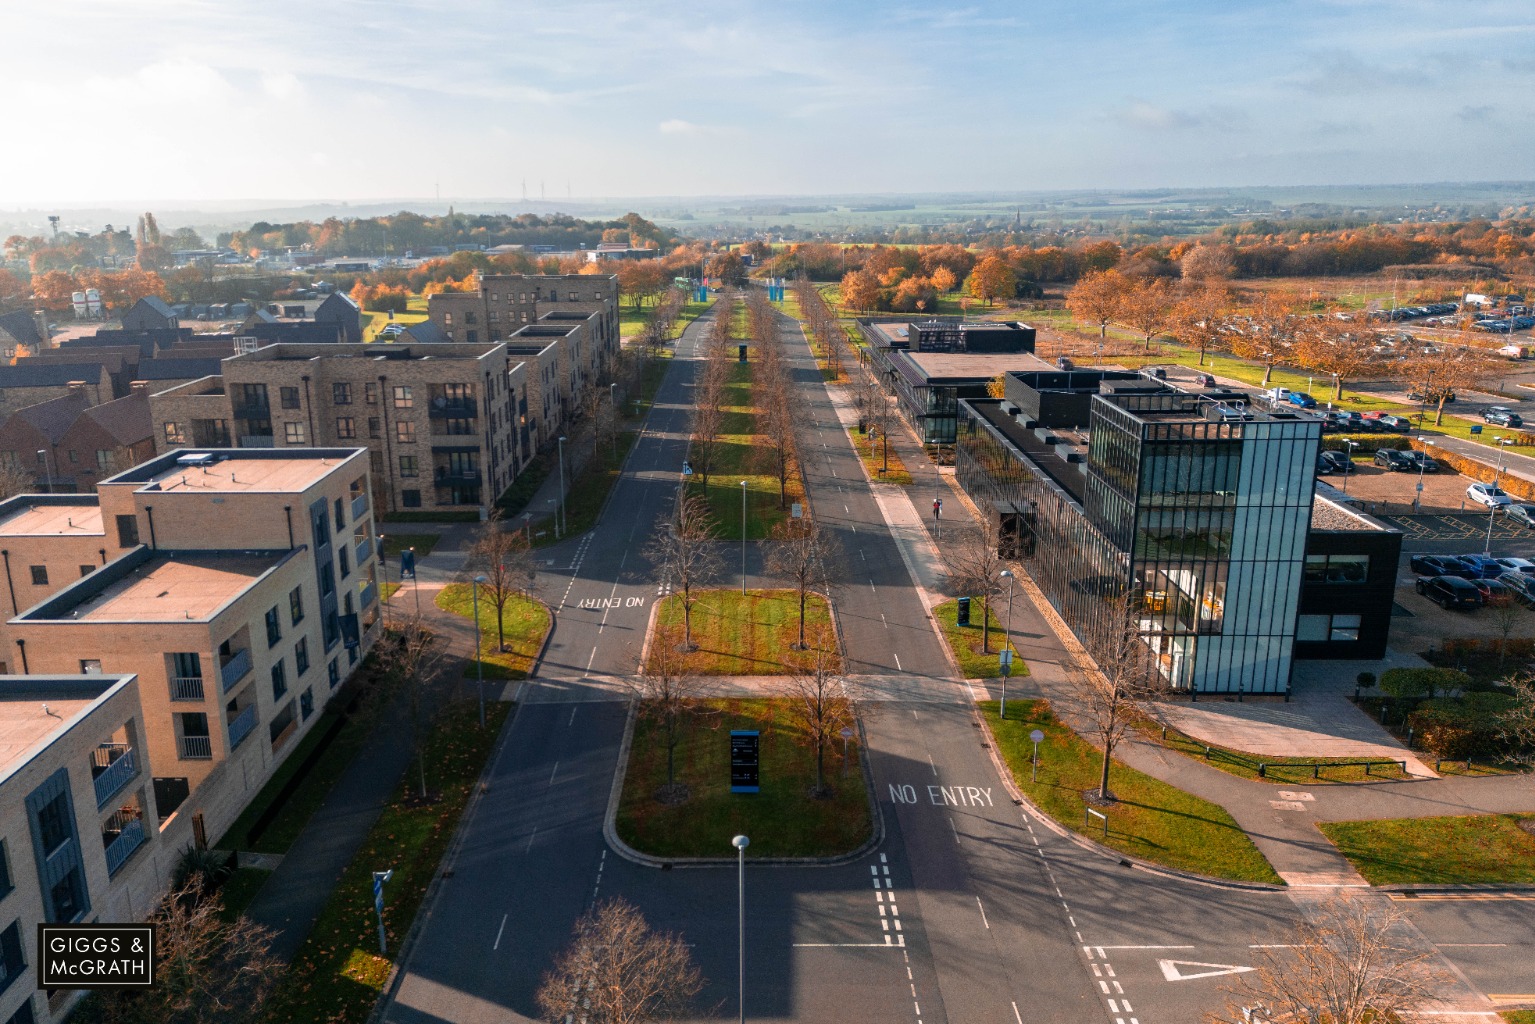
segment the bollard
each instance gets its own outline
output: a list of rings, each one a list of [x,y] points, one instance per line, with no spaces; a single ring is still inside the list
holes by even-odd
[[[1411,750],[1413,745],[1414,727],[1409,727],[1406,743],[1407,749]]]
[[[1239,682],[1238,693],[1238,702],[1241,703],[1244,701],[1245,691],[1245,682]]]
[[[1383,703],[1380,709],[1380,722],[1383,726],[1386,721],[1387,709],[1386,705]]]
[[[1437,773],[1442,773],[1442,758],[1436,758],[1435,771]]]
[[[1267,766],[1266,763],[1258,763],[1258,778],[1266,778],[1266,770]]]
[[[1372,762],[1364,762],[1365,773],[1368,777],[1372,775]]]
[[[1315,763],[1312,765],[1313,769],[1313,780],[1319,779],[1320,763]]]
[[[1211,748],[1208,744],[1205,749],[1205,758],[1208,760],[1211,756]]]

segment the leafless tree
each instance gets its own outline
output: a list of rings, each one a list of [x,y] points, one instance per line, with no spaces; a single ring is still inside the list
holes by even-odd
[[[486,579],[478,587],[496,612],[498,650],[505,651],[504,614],[506,606],[514,596],[525,595],[532,591],[536,582],[536,566],[529,540],[521,531],[507,531],[500,509],[494,509],[488,518],[477,530],[460,575],[463,581],[471,581],[479,575]]]
[[[0,455],[0,502],[17,495],[36,491],[34,475],[23,469],[19,461],[12,455],[5,453]]]
[[[814,658],[808,665],[788,677],[781,685],[781,693],[791,719],[800,728],[802,741],[814,752],[816,775],[814,795],[821,798],[827,795],[824,779],[824,756],[827,746],[835,742],[843,728],[851,727],[855,720],[855,706],[840,676],[835,670],[836,663],[830,637],[817,637]]]
[[[1243,975],[1241,986],[1227,990],[1233,998],[1224,1010],[1205,1015],[1206,1024],[1252,1024],[1256,1022],[1325,1022],[1329,1024],[1372,1024],[1409,1018],[1412,1010],[1433,999],[1452,978],[1437,962],[1437,956],[1405,939],[1410,927],[1403,913],[1376,895],[1344,893],[1329,898],[1273,947],[1255,951],[1256,969]]]
[[[680,802],[685,795],[675,783],[674,753],[682,737],[683,727],[688,716],[694,712],[707,692],[706,681],[688,670],[684,659],[669,643],[655,643],[649,652],[641,671],[630,684],[639,706],[639,712],[657,725],[667,752],[667,782],[662,792],[656,795],[664,802]]]
[[[1508,593],[1501,593],[1493,596],[1487,603],[1495,627],[1500,635],[1499,654],[1499,671],[1501,672],[1505,666],[1513,633],[1525,622],[1527,614],[1519,603]]]
[[[206,891],[202,877],[195,874],[187,884],[168,894],[149,921],[157,926],[155,984],[152,989],[110,989],[97,992],[98,1020],[105,1024],[225,1024],[259,1019],[285,970],[283,963],[269,951],[274,932],[242,916],[231,922],[223,921],[218,894]]]
[[[671,582],[683,606],[684,618],[684,651],[696,650],[691,637],[691,611],[698,598],[698,590],[716,577],[722,571],[723,561],[714,542],[718,534],[718,528],[705,499],[698,495],[685,495],[679,502],[674,517],[662,516],[647,549],[647,555],[660,571],[662,578]]]
[[[1135,614],[1140,592],[1109,599],[1098,621],[1084,630],[1083,647],[1094,664],[1080,666],[1076,673],[1076,712],[1086,721],[1103,752],[1098,798],[1105,801],[1113,799],[1109,788],[1110,768],[1114,751],[1131,726],[1138,707],[1162,691],[1152,654],[1140,632]]]
[[[426,778],[427,688],[443,662],[446,652],[442,639],[423,624],[419,616],[413,615],[384,633],[373,648],[384,677],[384,692],[391,696],[402,695],[407,702],[411,726],[411,744],[414,758],[418,764],[420,798],[425,801],[428,795]]]
[[[1509,758],[1527,764],[1535,764],[1535,677],[1526,674],[1505,682],[1514,690],[1515,703],[1499,715],[1499,737],[1510,745]]]
[[[577,922],[571,944],[557,957],[552,970],[545,975],[536,997],[545,1020],[553,1024],[577,1021],[589,1024],[642,1024],[685,1018],[703,987],[703,976],[693,961],[688,945],[678,935],[653,931],[637,908],[620,897],[600,903]]]
[[[1007,567],[999,553],[999,541],[996,526],[988,520],[982,522],[978,530],[965,532],[960,542],[943,550],[949,589],[957,596],[981,597],[983,602],[983,653],[989,653],[990,599],[1002,589],[1002,573]]]
[[[799,611],[799,628],[796,649],[806,649],[806,605],[809,594],[819,591],[830,597],[835,571],[839,567],[840,547],[834,535],[822,529],[816,521],[808,517],[783,520],[773,528],[766,558],[766,567],[770,573],[786,582],[797,591]]]

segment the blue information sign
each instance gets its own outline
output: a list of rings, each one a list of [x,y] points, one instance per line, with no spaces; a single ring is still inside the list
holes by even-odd
[[[731,793],[759,793],[759,732],[755,730],[732,730],[730,735],[731,775]]]

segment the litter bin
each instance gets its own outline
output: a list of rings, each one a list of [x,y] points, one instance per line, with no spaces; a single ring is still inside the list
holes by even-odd
[[[960,626],[970,626],[970,611],[971,597],[959,597],[957,603],[957,608],[956,623]]]

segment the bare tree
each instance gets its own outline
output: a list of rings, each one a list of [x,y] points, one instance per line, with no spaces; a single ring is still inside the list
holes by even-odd
[[[386,682],[385,692],[392,696],[402,693],[407,702],[411,726],[411,747],[418,766],[420,798],[425,801],[428,795],[426,778],[427,688],[445,656],[445,647],[440,638],[422,623],[419,616],[411,616],[384,634],[375,645],[374,651]]]
[[[1535,764],[1535,677],[1524,675],[1517,678],[1506,680],[1506,685],[1512,688],[1515,701],[1513,705],[1499,714],[1499,737],[1510,745],[1509,755],[1511,759],[1528,764]]]
[[[639,705],[639,713],[658,725],[667,753],[667,783],[656,796],[664,803],[681,803],[686,797],[685,787],[676,785],[674,753],[682,737],[683,726],[687,717],[696,710],[707,689],[705,681],[687,669],[685,661],[669,643],[658,643],[653,645],[640,672],[630,684]]]
[[[1435,997],[1453,977],[1438,964],[1436,955],[1405,940],[1410,928],[1403,913],[1376,895],[1344,893],[1328,898],[1276,945],[1256,951],[1254,970],[1242,976],[1242,986],[1228,990],[1234,998],[1224,1010],[1205,1015],[1206,1024],[1251,1024],[1255,1022],[1325,1022],[1329,1024],[1368,1024],[1406,1019],[1412,1010]]]
[[[557,957],[552,970],[546,974],[536,996],[545,1020],[552,1024],[579,1021],[589,1024],[644,1024],[687,1017],[694,999],[703,989],[703,978],[685,942],[678,935],[653,931],[637,908],[620,897],[600,903],[577,922],[571,944]]]
[[[0,502],[17,495],[35,491],[36,487],[34,475],[23,469],[19,461],[9,453],[4,453],[0,458]]]
[[[1301,321],[1294,358],[1304,367],[1333,377],[1333,400],[1341,400],[1344,384],[1377,367],[1380,359],[1375,351],[1380,340],[1373,331],[1358,330],[1351,324],[1326,315]]]
[[[959,543],[943,551],[949,587],[956,596],[981,596],[983,603],[983,653],[989,653],[990,599],[1002,589],[1002,573],[1007,567],[999,552],[999,542],[996,526],[988,520],[982,522],[978,531],[967,531]]]
[[[1105,801],[1113,799],[1109,787],[1110,768],[1114,751],[1131,726],[1137,707],[1157,694],[1161,689],[1150,649],[1141,635],[1136,616],[1139,591],[1108,599],[1099,620],[1085,629],[1082,638],[1084,648],[1094,664],[1080,666],[1076,691],[1076,711],[1086,721],[1103,752],[1098,798]]]
[[[669,581],[677,591],[684,610],[684,651],[696,650],[691,637],[691,611],[698,598],[697,590],[718,576],[724,565],[715,543],[719,530],[704,498],[696,494],[681,497],[674,517],[661,517],[647,549],[648,558],[659,568],[662,578]]]
[[[854,704],[839,674],[835,670],[834,654],[830,649],[830,637],[817,637],[814,660],[806,667],[789,676],[780,688],[791,720],[802,730],[802,740],[814,752],[816,777],[813,795],[819,798],[828,795],[824,780],[824,756],[827,746],[835,742],[843,728],[851,727],[855,720]]]
[[[462,578],[467,581],[480,575],[486,579],[479,587],[496,612],[498,650],[505,651],[504,614],[506,606],[513,597],[530,593],[536,583],[536,567],[528,538],[521,531],[507,531],[500,508],[496,508],[477,530],[461,573]]]
[[[1498,363],[1478,351],[1462,350],[1452,353],[1442,353],[1411,358],[1401,365],[1410,396],[1435,410],[1435,425],[1441,425],[1445,405],[1454,400],[1457,392],[1481,386],[1503,372]]]
[[[1117,319],[1143,335],[1147,352],[1155,335],[1167,329],[1172,324],[1173,302],[1169,287],[1163,278],[1137,279],[1123,294],[1117,312]]]
[[[799,611],[799,628],[796,649],[806,649],[806,605],[809,594],[819,591],[830,597],[834,571],[840,554],[840,546],[834,536],[821,528],[814,519],[806,518],[783,520],[773,528],[765,562],[768,571],[793,586],[797,591]]]
[[[1493,622],[1500,636],[1499,653],[1499,671],[1502,671],[1506,663],[1512,635],[1526,619],[1526,612],[1510,593],[1497,593],[1486,602],[1491,611]]]
[[[157,926],[155,984],[152,989],[108,989],[97,992],[98,1019],[105,1024],[229,1024],[259,1019],[286,967],[269,950],[274,933],[242,916],[231,922],[223,921],[218,894],[206,891],[202,875],[193,875],[186,884],[169,893],[149,921]]]

